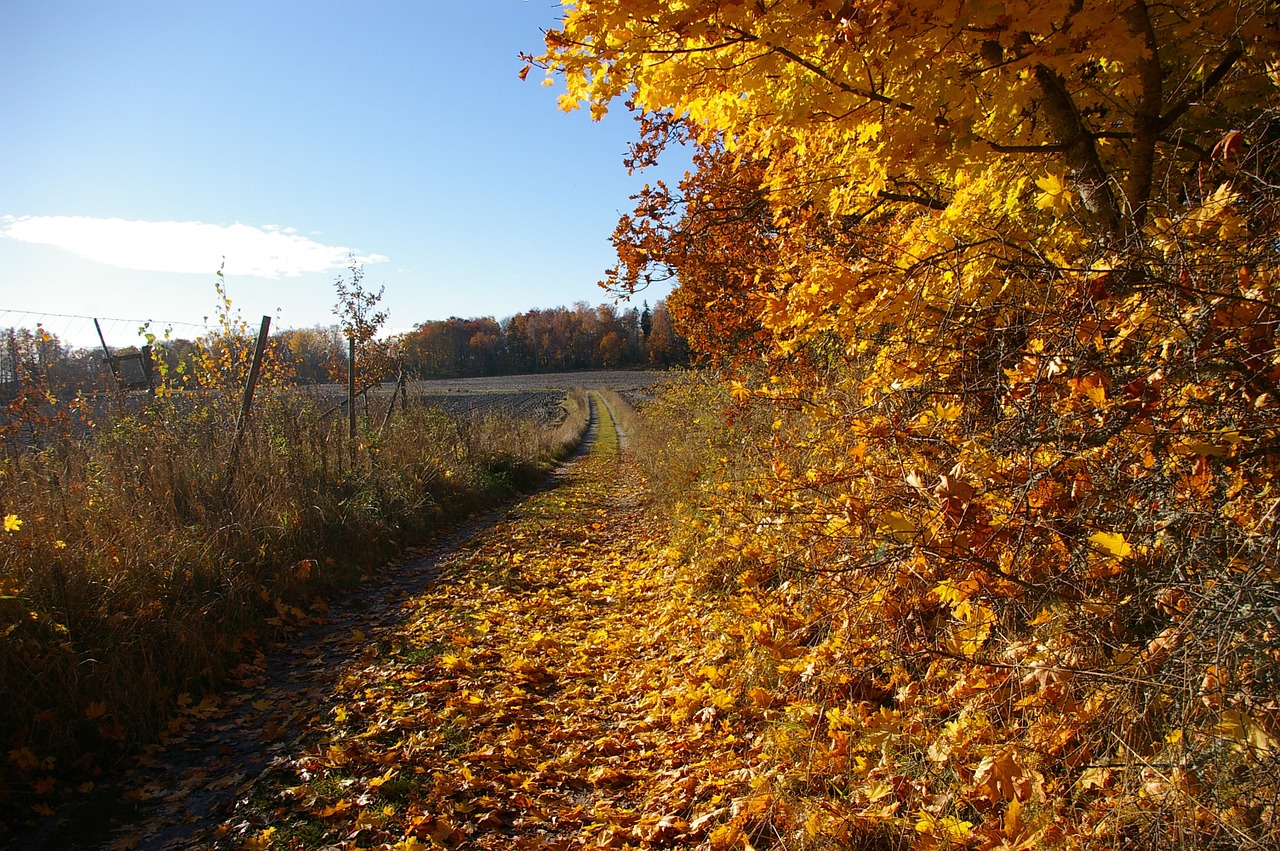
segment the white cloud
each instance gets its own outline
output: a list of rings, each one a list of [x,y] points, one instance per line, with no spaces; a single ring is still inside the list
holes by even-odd
[[[269,278],[288,277],[345,268],[355,252],[347,247],[326,245],[300,235],[294,228],[271,225],[259,228],[238,223],[229,226],[194,222],[157,222],[75,216],[5,216],[0,219],[0,236],[30,243],[50,245],[106,265],[141,271],[212,274],[225,262],[226,274]],[[383,255],[354,256],[356,263],[377,263],[389,260]]]

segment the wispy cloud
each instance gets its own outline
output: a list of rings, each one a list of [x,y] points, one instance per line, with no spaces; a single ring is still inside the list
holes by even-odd
[[[274,226],[255,227],[242,224],[218,225],[199,222],[143,221],[75,216],[0,216],[0,236],[25,242],[51,245],[105,265],[134,270],[179,273],[213,273],[225,262],[226,274],[278,278],[345,268],[353,256],[357,263],[383,263],[390,258],[375,254],[362,256],[349,247],[324,245],[298,233],[293,229]]]

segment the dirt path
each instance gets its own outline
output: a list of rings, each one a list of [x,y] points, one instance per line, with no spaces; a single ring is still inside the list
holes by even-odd
[[[551,487],[470,528],[349,601],[334,617],[270,658],[247,659],[247,689],[188,709],[187,720],[133,781],[126,797],[107,791],[22,848],[389,848],[565,848],[633,844],[666,845],[704,840],[731,792],[741,791],[744,742],[713,737],[734,698],[716,687],[714,614],[682,583],[673,582],[642,506],[640,476],[619,443],[610,410],[594,395],[590,449],[565,467]]]

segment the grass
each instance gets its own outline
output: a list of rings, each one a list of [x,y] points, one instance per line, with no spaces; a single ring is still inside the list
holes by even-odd
[[[345,440],[345,423],[321,416],[320,406],[284,393],[267,394],[255,412],[233,473],[228,468],[233,400],[196,405],[165,397],[98,413],[90,430],[63,417],[35,434],[39,442],[0,456],[0,513],[12,518],[0,539],[0,826],[47,813],[60,792],[80,784],[158,734],[180,701],[219,687],[248,650],[272,635],[305,624],[324,607],[323,601],[451,522],[527,488],[582,438],[589,416],[586,394],[578,390],[566,396],[564,417],[554,426],[483,412],[464,420],[421,406],[398,412],[380,433],[380,415],[365,426],[354,448]]]
[[[640,427],[639,417],[635,410],[615,389],[604,388],[597,391],[616,427],[619,440],[627,441],[634,437],[638,434]]]

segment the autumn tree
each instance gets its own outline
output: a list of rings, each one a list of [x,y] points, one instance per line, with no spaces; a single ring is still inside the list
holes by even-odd
[[[382,286],[375,292],[365,287],[363,266],[351,259],[346,276],[338,275],[334,284],[338,300],[332,312],[338,319],[343,336],[353,343],[357,370],[364,383],[378,382],[394,374],[397,353],[393,342],[379,339],[377,334],[387,319],[386,312],[378,308],[385,290]],[[345,372],[346,366],[344,362],[339,367],[339,373]],[[340,374],[333,377],[336,381],[342,378]]]
[[[689,123],[663,113],[640,116],[640,135],[625,163],[631,171],[655,163],[662,150],[674,143],[694,149],[694,167],[674,190],[662,181],[647,185],[634,197],[635,209],[621,218],[611,238],[620,262],[608,271],[604,287],[629,298],[657,283],[680,282],[666,302],[676,327],[694,351],[715,363],[725,365],[753,357],[767,339],[753,302],[756,278],[770,267],[773,242],[772,212],[761,184],[763,167],[728,153],[720,142],[699,143],[692,136]],[[646,337],[652,329],[652,316],[646,303],[644,318]]]
[[[316,327],[292,329],[279,333],[278,339],[287,351],[286,358],[293,368],[299,383],[308,384],[322,383],[332,380],[333,376],[340,373],[344,367],[347,354],[341,332],[335,327],[314,326]]]
[[[684,362],[686,356],[685,343],[676,330],[669,312],[664,301],[657,301],[652,309],[651,329],[646,339],[646,349],[649,363],[656,366],[671,366]]]
[[[565,106],[588,102],[595,115],[628,91],[647,115],[667,111],[692,118],[699,139],[766,164],[763,184],[778,215],[779,246],[797,258],[791,274],[760,283],[774,306],[765,313],[776,332],[802,337],[822,327],[860,325],[864,306],[882,323],[961,302],[980,305],[994,298],[985,288],[995,270],[1046,259],[1060,268],[1131,266],[1158,231],[1205,198],[1204,162],[1228,129],[1248,127],[1275,88],[1269,69],[1277,37],[1270,15],[1251,3],[1132,4],[1117,15],[1113,3],[1051,2],[1037,5],[936,3],[870,8],[863,4],[726,2],[712,13],[694,4],[656,3],[641,16],[626,0],[575,3],[543,58],[566,82]],[[808,241],[815,218],[858,226],[863,239],[847,236],[842,247]]]
[[[1271,846],[1278,838],[1275,814],[1264,817],[1280,765],[1275,570],[1280,534],[1272,512],[1280,447],[1276,202],[1280,201],[1280,11],[1255,2],[1050,0],[1035,4],[949,0],[914,3],[578,0],[538,60],[565,83],[564,107],[588,106],[596,117],[625,96],[648,122],[686,120],[701,160],[678,194],[653,187],[619,231],[618,284],[632,287],[668,266],[679,271],[687,319],[709,340],[747,311],[766,333],[765,375],[732,387],[738,403],[773,405],[775,426],[754,445],[761,473],[709,484],[696,520],[706,537],[694,556],[730,575],[752,598],[756,651],[795,708],[768,744],[783,760],[774,789],[812,789],[823,765],[852,792],[798,801],[792,815],[811,831],[827,828],[865,841],[1004,846],[1103,844]],[[705,260],[689,256],[700,234],[740,227]],[[731,222],[702,211],[747,208],[754,192],[764,214]],[[752,247],[746,257],[722,251],[736,240]],[[786,764],[811,766],[803,780],[788,774]]]

